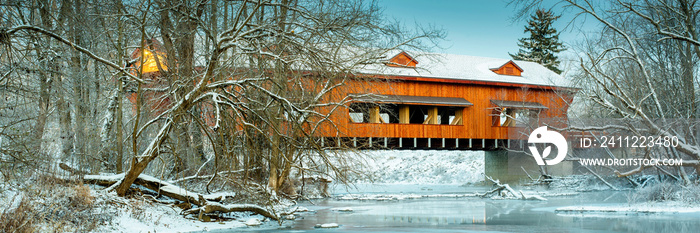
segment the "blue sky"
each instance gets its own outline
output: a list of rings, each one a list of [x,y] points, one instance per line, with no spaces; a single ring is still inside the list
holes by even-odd
[[[511,59],[509,54],[518,52],[517,39],[528,36],[523,32],[526,21],[513,21],[512,17],[516,9],[512,6],[506,6],[508,1],[496,0],[491,1],[457,0],[443,0],[439,1],[417,0],[379,0],[378,4],[384,8],[384,12],[388,17],[396,19],[408,26],[412,26],[416,23],[423,25],[433,25],[443,28],[447,33],[446,40],[441,42],[442,49],[436,49],[436,52]],[[559,39],[566,43],[576,38],[575,33],[564,30]],[[565,15],[554,25],[561,32],[568,22]]]

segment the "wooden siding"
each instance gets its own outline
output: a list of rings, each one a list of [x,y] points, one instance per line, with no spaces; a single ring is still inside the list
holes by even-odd
[[[512,61],[510,61],[498,68],[492,69],[491,70],[496,73],[499,74],[503,75],[520,76],[523,71],[523,70]]]
[[[347,108],[336,109],[331,115],[330,119],[336,125],[332,126],[327,125],[315,132],[317,136],[326,137],[377,137],[400,138],[463,138],[486,139],[522,139],[526,137],[518,132],[533,130],[523,128],[494,126],[493,117],[496,107],[490,100],[498,100],[536,102],[548,107],[539,113],[540,125],[546,123],[552,125],[565,126],[566,113],[573,96],[572,92],[565,90],[560,91],[547,88],[510,87],[475,84],[451,83],[408,80],[400,81],[396,80],[378,79],[357,79],[347,80],[345,87],[336,90],[330,97],[334,101],[338,101],[351,93],[369,93],[391,95],[401,95],[451,97],[464,98],[475,105],[463,109],[462,116],[462,125],[412,124],[360,123],[351,122]]]
[[[402,52],[391,58],[387,64],[388,66],[397,67],[415,67],[418,63],[417,61],[405,52]]]

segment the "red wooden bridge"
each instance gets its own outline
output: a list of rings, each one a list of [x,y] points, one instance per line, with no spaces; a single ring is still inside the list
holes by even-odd
[[[372,65],[360,70],[362,78],[349,80],[344,87],[334,94],[335,98],[352,98],[349,108],[335,112],[331,117],[336,126],[320,133],[323,143],[342,144],[362,148],[412,148],[493,150],[516,143],[520,146],[529,133],[538,126],[545,125],[561,128],[566,126],[568,107],[577,89],[571,87],[569,80],[538,64],[530,62],[458,55],[397,52],[392,58],[385,61],[383,65]]]

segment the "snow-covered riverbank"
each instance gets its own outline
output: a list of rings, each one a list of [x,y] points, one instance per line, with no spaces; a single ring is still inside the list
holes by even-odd
[[[446,151],[424,150],[378,150],[376,151],[360,151],[366,158],[367,166],[365,170],[370,176],[356,181],[360,184],[365,184],[371,182],[385,184],[403,184],[407,185],[416,184],[438,184],[453,185],[476,184],[484,181],[484,153],[480,151]],[[142,203],[128,208],[124,208],[120,215],[112,220],[111,224],[99,228],[100,231],[139,232],[153,232],[174,231],[181,232],[239,228],[258,227],[245,225],[252,219],[262,220],[262,227],[269,225],[274,228],[277,223],[263,221],[262,217],[245,213],[240,213],[230,218],[235,218],[235,220],[223,222],[203,222],[196,220],[183,218],[178,208],[150,203]],[[431,197],[449,197],[454,198],[475,196],[472,194],[430,194],[426,195],[406,194],[397,196],[391,194],[389,198],[394,200]],[[348,199],[355,197],[360,198],[381,199],[380,196],[366,196],[360,197],[353,195],[343,196]],[[137,206],[142,209],[143,215],[135,215],[130,209]]]
[[[368,182],[391,184],[455,184],[459,185],[479,183],[484,181],[484,151],[448,151],[426,150],[376,150],[374,151],[361,151],[368,157],[370,179],[359,180],[360,183],[370,183]]]
[[[177,207],[155,203],[131,199],[127,199],[125,205],[118,207],[107,207],[110,208],[118,208],[118,214],[107,224],[96,229],[97,232],[183,232],[206,231],[218,229],[228,229],[246,227],[245,223],[251,219],[264,219],[264,217],[258,216],[252,216],[248,213],[237,213],[228,217],[237,218],[231,221],[213,222],[204,222],[194,219],[184,218],[180,213],[181,210]],[[112,194],[102,194],[105,195],[114,195]]]
[[[313,201],[317,203],[329,201],[353,211],[334,211],[341,215],[337,220],[341,228],[348,226],[341,223],[355,211],[365,215],[362,208],[352,208],[347,206],[360,205],[395,205],[401,207],[418,203],[433,203],[441,206],[429,207],[436,210],[451,209],[450,203],[454,204],[475,202],[488,203],[474,208],[489,211],[519,203],[527,208],[546,207],[548,214],[566,217],[583,217],[603,215],[619,218],[632,214],[644,215],[653,214],[700,213],[700,206],[688,201],[699,196],[679,196],[677,202],[671,198],[676,198],[671,191],[663,198],[671,201],[649,201],[660,190],[675,190],[673,186],[660,186],[655,188],[633,189],[613,192],[595,177],[582,175],[557,178],[548,186],[512,186],[520,195],[545,197],[543,201],[516,201],[517,198],[495,195],[485,198],[481,195],[494,188],[489,184],[484,185],[484,153],[477,151],[362,151],[367,165],[364,169],[370,176],[357,179],[351,188],[332,183],[333,198]],[[154,202],[148,195],[138,195],[128,198],[117,197],[115,193],[105,193],[100,186],[85,186],[78,184],[67,183],[57,185],[50,191],[36,189],[30,192],[22,191],[14,186],[0,186],[3,195],[0,199],[3,208],[9,213],[19,208],[19,200],[23,198],[30,200],[36,213],[42,213],[54,206],[70,204],[78,207],[65,209],[75,212],[73,216],[81,216],[75,226],[59,227],[52,223],[36,223],[40,231],[52,231],[58,229],[77,231],[84,229],[95,232],[184,232],[235,229],[277,229],[279,223],[250,212],[238,212],[221,215],[224,219],[208,219],[204,222],[191,216],[183,216],[180,208],[167,201]],[[584,196],[589,197],[597,193],[613,193],[618,199],[612,202],[595,199],[581,200]],[[301,218],[296,220],[286,218],[288,226],[293,226],[304,218],[314,216],[315,212],[300,214]],[[66,221],[64,212],[51,212],[48,217]],[[627,182],[621,179],[612,183],[622,188]],[[312,203],[301,203],[305,207],[314,208]],[[329,223],[327,219],[312,224]],[[386,214],[395,215],[390,209]],[[37,193],[33,196],[23,193]],[[30,187],[29,182],[23,186]]]
[[[591,205],[569,206],[557,208],[555,211],[563,214],[581,214],[604,213],[617,213],[621,214],[638,213],[683,213],[700,212],[700,206],[676,201],[667,201],[663,202],[649,202],[626,204],[604,205]]]

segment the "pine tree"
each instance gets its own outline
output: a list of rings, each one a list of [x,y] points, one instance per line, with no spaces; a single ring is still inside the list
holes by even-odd
[[[556,20],[560,17],[553,14],[550,10],[538,9],[529,21],[525,28],[524,32],[530,32],[530,37],[518,39],[519,52],[516,54],[509,54],[513,59],[536,62],[559,74],[563,72],[557,68],[560,62],[558,60],[557,53],[566,50],[566,49],[559,40],[559,34],[552,24]]]

